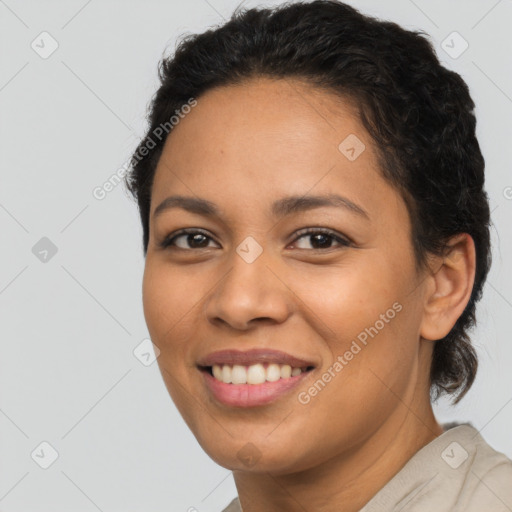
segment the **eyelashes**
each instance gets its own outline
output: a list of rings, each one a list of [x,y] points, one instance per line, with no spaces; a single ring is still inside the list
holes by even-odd
[[[307,228],[298,232],[294,242],[303,238],[306,239],[308,238],[313,239],[313,237],[318,237],[323,237],[323,240],[328,239],[334,240],[342,247],[347,247],[352,245],[352,242],[347,238],[336,232],[329,229],[323,228]],[[314,248],[311,250],[322,250],[326,248],[318,247],[320,248]],[[332,249],[332,247],[326,247],[328,249]],[[317,243],[320,239],[316,238]]]
[[[215,242],[213,238],[204,230],[196,228],[187,228],[171,234],[166,237],[159,245],[163,249],[174,249],[192,252],[211,248],[210,241]],[[292,244],[295,245],[297,241],[304,239],[314,243],[312,245],[319,243],[320,247],[312,247],[311,249],[299,248],[299,250],[319,251],[323,251],[335,249],[330,242],[336,242],[340,248],[345,248],[352,245],[352,241],[348,238],[332,230],[324,228],[306,228],[296,233]],[[192,244],[187,247],[180,247],[176,242],[183,239],[185,245]],[[327,241],[327,248],[325,246]]]
[[[196,242],[204,241],[204,239],[208,239],[213,240],[205,231],[196,228],[194,229],[189,228],[181,230],[174,234],[168,236],[159,244],[161,248],[176,247],[175,241],[183,237],[187,237],[187,241],[194,240],[195,238]],[[196,248],[186,248],[183,250],[193,250]],[[179,250],[184,248],[178,246]],[[202,249],[206,247],[198,247]],[[197,235],[201,235],[198,238]]]

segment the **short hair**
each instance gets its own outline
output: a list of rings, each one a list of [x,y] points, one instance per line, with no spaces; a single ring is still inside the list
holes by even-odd
[[[475,280],[468,304],[449,333],[442,339],[435,341],[430,372],[430,394],[433,401],[443,394],[452,395],[452,403],[457,403],[473,384],[478,366],[477,355],[467,332],[476,324],[475,309],[491,264],[488,197],[484,189],[484,161],[475,132],[474,104],[466,84],[459,74],[447,69],[440,64],[426,32],[407,30],[392,22],[379,20],[362,14],[354,8],[336,0],[316,0],[311,2],[286,3],[274,8],[236,9],[228,21],[203,33],[183,36],[172,56],[161,58],[158,71],[160,84],[149,105],[147,132],[133,154],[126,184],[138,204],[143,228],[143,251],[147,255],[151,190],[155,172],[166,138],[162,137],[155,141],[151,136],[158,127],[163,125],[189,100],[219,86],[242,84],[253,77],[294,78],[353,101],[362,124],[376,143],[380,170],[384,178],[397,189],[405,201],[411,221],[415,261],[419,268],[425,268],[428,254],[442,255],[451,236],[467,232],[474,240],[476,252]],[[146,148],[144,157],[139,156],[141,148]]]

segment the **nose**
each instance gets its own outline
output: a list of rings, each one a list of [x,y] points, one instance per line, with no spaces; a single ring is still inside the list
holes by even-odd
[[[209,321],[217,325],[228,325],[234,329],[241,330],[248,330],[261,323],[278,324],[284,322],[292,313],[292,300],[293,294],[287,286],[283,275],[281,275],[276,265],[267,258],[264,251],[256,260],[250,263],[246,261],[235,250],[229,262],[229,269],[215,287],[206,305],[206,313]]]

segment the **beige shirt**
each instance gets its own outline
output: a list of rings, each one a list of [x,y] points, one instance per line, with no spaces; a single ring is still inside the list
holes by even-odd
[[[488,444],[474,427],[469,424],[463,424],[450,428],[450,425],[443,425],[445,432],[418,451],[404,466],[359,512],[512,512],[512,461],[503,454],[495,450]],[[238,498],[235,498],[222,512],[242,512]]]

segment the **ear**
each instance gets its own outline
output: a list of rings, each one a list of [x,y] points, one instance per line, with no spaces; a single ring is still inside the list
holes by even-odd
[[[429,282],[426,288],[427,292],[425,298],[423,317],[420,332],[422,338],[433,341],[444,338],[450,331],[463,312],[470,298],[475,277],[476,259],[474,242],[471,236],[466,233],[462,233],[451,238],[445,254],[434,259],[435,268],[427,278]]]

